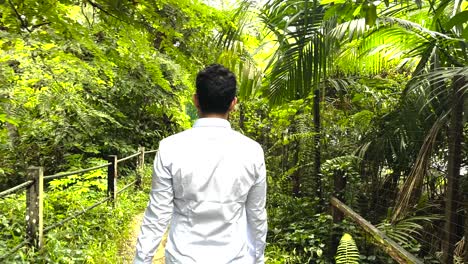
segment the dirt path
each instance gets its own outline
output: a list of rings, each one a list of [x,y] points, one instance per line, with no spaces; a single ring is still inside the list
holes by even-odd
[[[121,256],[122,264],[131,264],[133,260],[135,253],[135,247],[138,234],[139,236],[141,221],[142,223],[143,213],[135,216],[130,225],[133,227],[131,231],[126,240],[122,243],[121,248],[119,251]],[[162,242],[158,248],[156,253],[153,259],[153,264],[165,264],[164,257],[164,247],[166,243],[167,233],[163,238]]]

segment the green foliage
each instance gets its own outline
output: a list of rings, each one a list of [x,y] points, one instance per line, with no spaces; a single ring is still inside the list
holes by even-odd
[[[267,209],[269,220],[269,232],[267,237],[268,241],[266,256],[274,263],[280,263],[277,261],[286,261],[283,263],[308,263],[313,260],[316,263],[327,263],[328,250],[326,246],[328,241],[331,230],[331,216],[324,214],[320,214],[316,212],[317,202],[306,198],[293,198],[289,196],[277,194],[270,194],[268,198],[269,203]]]
[[[359,252],[355,242],[351,235],[347,233],[345,233],[340,240],[337,251],[337,255],[335,256],[336,264],[354,264],[359,263]]]
[[[112,154],[122,155],[135,152],[138,145],[156,148],[160,139],[190,126],[190,119],[185,113],[185,106],[190,100],[193,88],[192,78],[199,68],[214,61],[213,48],[205,44],[214,37],[213,30],[222,31],[225,17],[223,13],[198,2],[166,0],[154,5],[154,1],[139,1],[133,4],[102,0],[98,1],[66,1],[58,3],[51,1],[12,1],[0,5],[0,107],[0,152],[5,153],[0,162],[0,185],[2,189],[24,181],[24,170],[31,165],[44,165],[47,175],[66,170],[77,164],[70,164],[70,157],[82,154],[82,162],[88,158]]]
[[[257,11],[250,1],[242,1],[236,10],[219,11],[197,0],[125,1],[98,0],[58,1],[10,0],[0,6],[0,189],[23,182],[25,168],[30,165],[44,165],[48,174],[100,164],[104,155],[134,153],[138,145],[155,149],[161,138],[189,127],[197,112],[191,103],[194,75],[202,66],[216,61],[228,65],[238,76],[240,106],[230,117],[233,127],[261,143],[265,150],[269,185],[268,209],[270,230],[266,255],[268,263],[331,263],[335,256],[330,248],[331,236],[341,229],[348,231],[360,245],[361,263],[389,263],[389,258],[346,222],[336,227],[318,200],[334,195],[334,177],[347,179],[343,199],[371,222],[384,222],[378,227],[413,253],[430,252],[426,259],[434,259],[440,241],[426,243],[421,239],[425,228],[437,229],[441,222],[431,218],[404,218],[392,223],[388,220],[398,194],[417,160],[425,161],[418,172],[419,185],[406,192],[410,205],[439,204],[446,187],[445,171],[447,156],[447,118],[452,108],[450,89],[456,76],[466,76],[468,27],[466,1],[331,1],[270,0]],[[41,257],[24,249],[12,260],[25,263],[28,258],[43,262],[106,262],[115,259],[116,246],[105,242],[119,237],[117,227],[128,222],[130,213],[141,209],[143,196],[124,193],[119,207],[113,210],[106,206],[49,233],[46,247],[47,253]],[[105,181],[102,170],[49,182],[46,200],[46,224],[58,221],[104,197]],[[20,242],[24,233],[24,195],[12,195],[0,201],[0,254]],[[322,92],[315,102],[320,109],[320,132],[314,128],[313,97],[310,92],[318,89]],[[321,175],[314,172],[316,150],[321,150]],[[439,213],[439,209],[429,208],[424,215]],[[315,136],[320,136],[320,148],[315,150]],[[431,135],[431,145],[423,142],[427,135]],[[318,188],[322,188],[322,197],[315,197]],[[459,89],[466,91],[466,84]]]
[[[118,254],[120,241],[125,238],[126,234],[132,230],[128,225],[136,214],[140,213],[146,205],[147,195],[150,184],[151,166],[147,166],[143,180],[145,187],[143,191],[132,192],[131,189],[119,194],[115,208],[110,204],[103,204],[61,226],[50,230],[45,236],[45,246],[43,252],[32,252],[25,247],[7,259],[8,262],[23,263],[29,262],[40,263],[114,263],[121,259]],[[106,197],[104,175],[106,174],[102,169],[79,176],[65,178],[52,181],[44,197],[45,202],[44,209],[45,217],[44,221],[46,227],[63,219],[85,208]],[[4,255],[9,250],[22,241],[24,234],[25,195],[10,196],[5,199],[0,200],[0,210],[7,213],[0,216],[1,233],[0,255]],[[119,179],[118,187],[121,187],[134,180],[135,175],[133,173]]]
[[[421,250],[421,244],[417,239],[424,235],[425,229],[428,230],[431,225],[431,221],[439,220],[443,217],[435,215],[431,215],[429,216],[412,216],[401,220],[396,223],[392,224],[387,221],[381,223],[376,226],[385,233],[389,237],[395,241],[403,247],[414,254],[418,254]]]
[[[350,155],[348,156],[342,156],[327,160],[322,164],[322,172],[325,177],[324,182],[326,186],[333,187],[334,178],[337,177],[343,178],[346,182],[346,186],[342,192],[344,193],[338,193],[331,189],[330,189],[328,194],[342,197],[344,203],[353,208],[357,203],[357,198],[359,197],[358,190],[362,190],[362,184],[360,180],[359,170],[360,164],[361,159],[355,156]]]
[[[1,210],[0,219],[0,238],[0,255],[4,255],[7,251],[23,241],[24,235],[25,237],[26,227],[25,215],[26,209],[26,199],[25,195],[11,195],[5,198],[0,199],[0,206]]]

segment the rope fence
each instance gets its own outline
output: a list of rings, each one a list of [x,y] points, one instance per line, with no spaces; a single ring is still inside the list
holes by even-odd
[[[66,173],[56,174],[48,176],[44,176],[44,180],[49,180],[61,178],[69,176],[76,175],[88,172],[102,168],[108,167],[112,163],[108,163],[106,164],[100,165],[93,167],[76,171]]]
[[[136,180],[133,181],[125,186],[116,193],[119,194],[121,193],[133,185],[138,181]]]
[[[33,183],[32,179],[14,187],[1,192],[0,193],[0,198],[6,196],[24,188],[26,188],[30,187]]]
[[[119,163],[130,159],[135,157],[139,155],[141,155],[141,153],[139,152],[137,153],[136,153],[127,157],[117,160],[117,163]]]
[[[132,186],[136,186],[136,188],[141,188],[142,178],[142,173],[144,168],[145,154],[149,154],[157,152],[157,150],[144,151],[144,147],[140,147],[138,152],[118,160],[116,156],[109,156],[108,163],[80,170],[46,176],[43,176],[43,167],[29,167],[28,172],[29,180],[23,183],[4,191],[0,192],[0,198],[7,196],[25,188],[26,190],[26,239],[2,256],[0,256],[0,262],[6,259],[21,248],[28,245],[36,249],[41,249],[44,244],[44,234],[55,228],[63,225],[66,223],[107,202],[111,202],[114,207],[117,195],[128,189]],[[82,210],[79,211],[58,222],[52,224],[44,228],[43,218],[44,204],[43,198],[44,196],[44,181],[62,178],[73,175],[77,175],[96,170],[107,167],[107,197]],[[118,163],[129,160],[138,156],[136,170],[136,179],[124,186],[119,190],[117,190],[118,168]]]
[[[87,212],[104,203],[112,199],[110,198],[112,197],[108,197],[104,199],[72,215],[56,223],[49,226],[44,229],[44,233],[46,233],[51,230],[57,227],[61,226],[70,221]]]
[[[27,240],[23,240],[23,242],[22,242],[9,251],[8,253],[2,256],[0,256],[0,261],[5,259],[7,258],[17,251],[21,248],[28,244],[30,242]]]

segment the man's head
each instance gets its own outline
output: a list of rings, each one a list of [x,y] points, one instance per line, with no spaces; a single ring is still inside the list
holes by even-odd
[[[232,110],[237,101],[236,94],[236,78],[233,73],[221,65],[217,64],[213,64],[198,73],[196,80],[196,94],[194,98],[195,103],[201,114],[205,116],[210,114],[221,115],[226,115]]]

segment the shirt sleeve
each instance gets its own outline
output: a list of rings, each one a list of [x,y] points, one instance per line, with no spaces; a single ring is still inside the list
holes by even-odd
[[[257,171],[257,179],[256,181],[249,191],[246,203],[246,213],[249,232],[252,237],[252,246],[254,247],[256,260],[256,264],[264,264],[264,252],[266,243],[267,229],[267,215],[265,206],[266,204],[266,192],[267,188],[265,163],[262,150],[261,154],[262,156],[260,164],[257,164],[256,173]]]
[[[154,162],[152,178],[152,189],[150,193],[150,200],[146,209],[137,242],[136,247],[136,255],[134,260],[134,264],[146,263],[151,264],[155,252],[159,245],[166,230],[168,224],[172,217],[173,205],[173,196],[172,177],[168,168],[163,165],[162,158],[161,148],[157,154]]]

